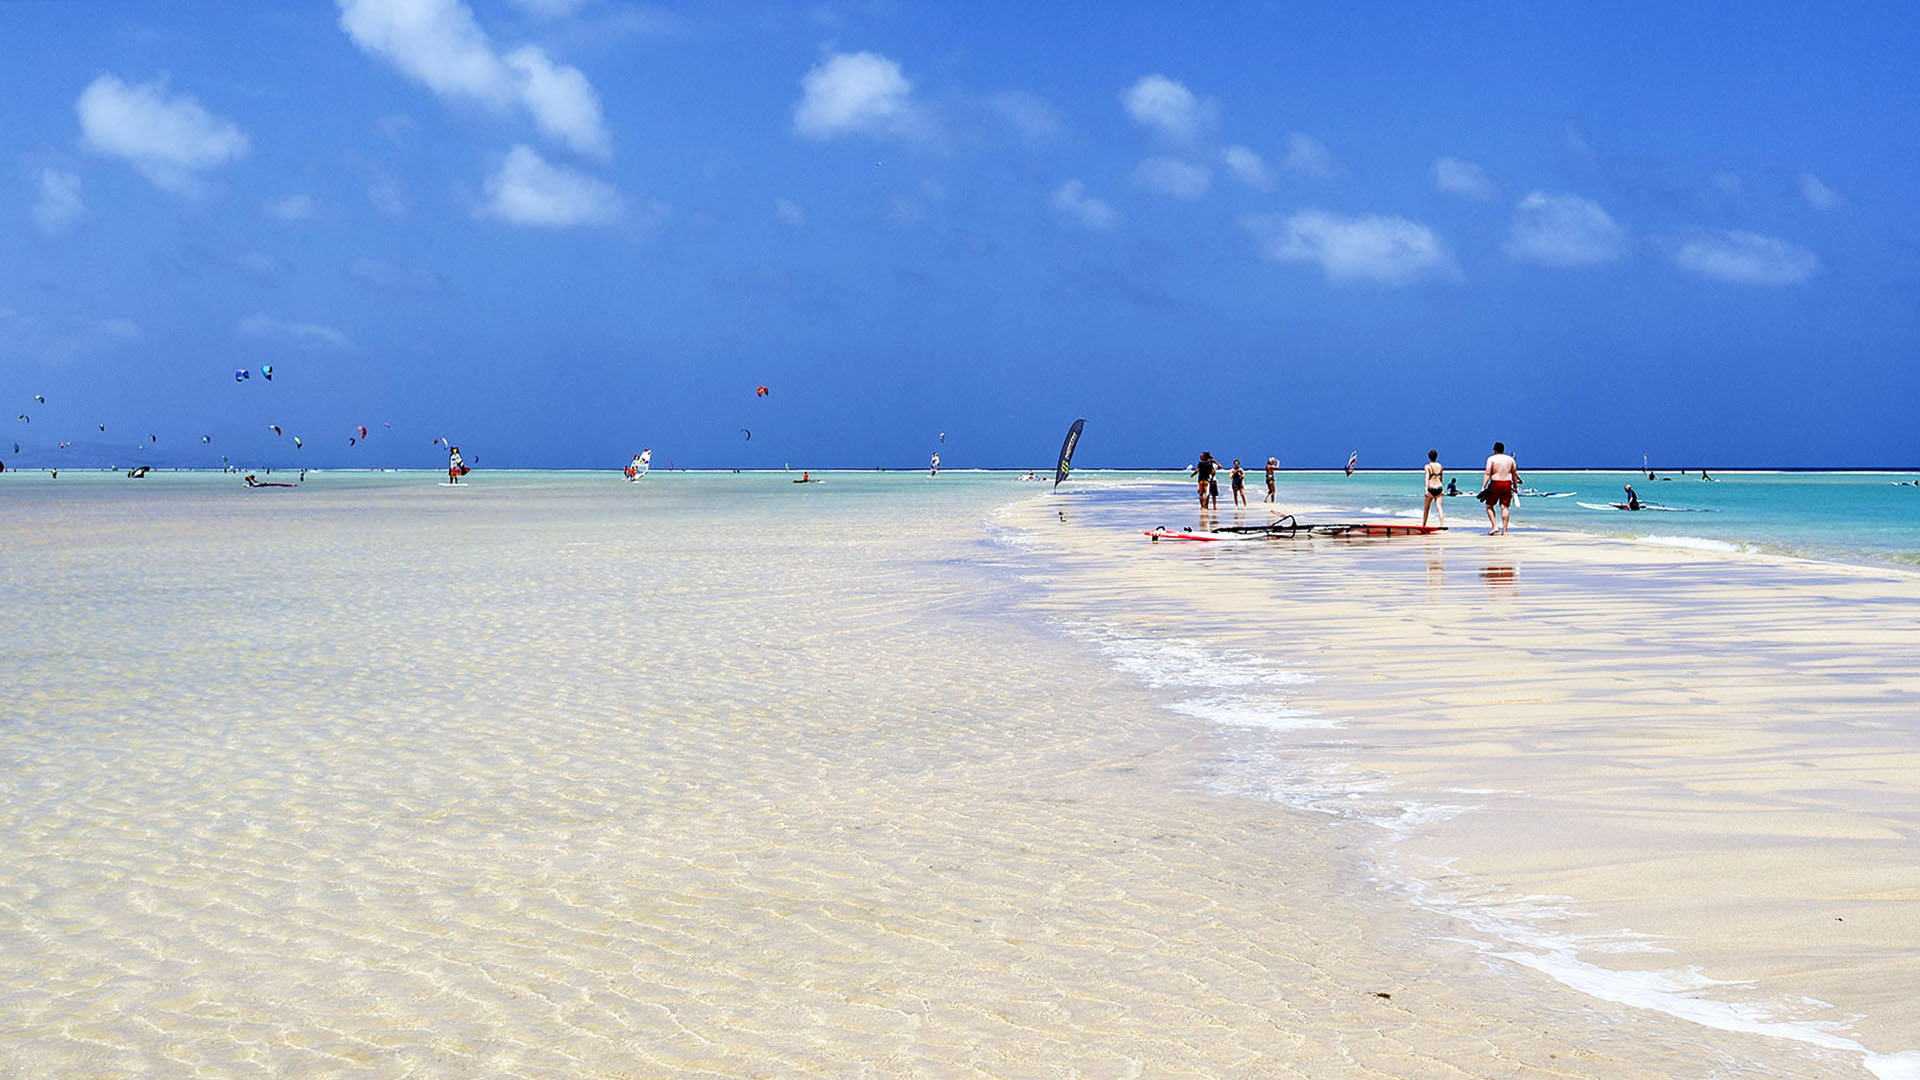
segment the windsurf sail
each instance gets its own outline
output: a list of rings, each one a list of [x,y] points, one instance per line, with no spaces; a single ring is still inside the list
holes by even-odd
[[[1351,453],[1345,468],[1345,474],[1350,477],[1355,472],[1357,465],[1357,450]]]
[[[1072,458],[1086,421],[1083,417],[1073,422],[1067,433],[1060,452],[1056,470],[1055,487],[1068,478],[1071,471]]]

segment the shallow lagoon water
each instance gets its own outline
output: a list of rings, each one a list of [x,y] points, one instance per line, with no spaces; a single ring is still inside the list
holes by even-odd
[[[996,509],[1045,489],[997,475],[838,475],[801,487],[782,474],[658,475],[631,486],[608,474],[478,475],[471,490],[442,490],[426,476],[311,474],[302,489],[249,492],[221,476],[80,477],[82,484],[0,486],[8,562],[0,597],[15,618],[0,725],[0,1067],[20,1075],[1226,1075],[1704,1075],[1804,1076],[1804,1049],[1607,1003],[1485,956],[1453,916],[1405,902],[1318,808],[1260,797],[1289,762],[1202,715],[1228,697],[1284,729],[1303,687],[1262,653],[1115,656],[1110,611],[1044,603],[1070,568],[995,520]],[[1078,519],[1105,496],[1089,487],[1036,508]]]

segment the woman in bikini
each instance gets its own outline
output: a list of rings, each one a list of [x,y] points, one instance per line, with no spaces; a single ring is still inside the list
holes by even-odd
[[[1425,490],[1424,495],[1421,527],[1426,528],[1429,510],[1437,510],[1439,526],[1445,528],[1445,522],[1443,497],[1445,492],[1443,467],[1438,461],[1437,449],[1430,449],[1428,461],[1424,469]]]

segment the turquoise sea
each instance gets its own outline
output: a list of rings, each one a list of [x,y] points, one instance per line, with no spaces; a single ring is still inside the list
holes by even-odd
[[[1528,489],[1573,494],[1564,498],[1524,497],[1515,503],[1514,528],[1552,528],[1722,550],[1748,550],[1835,561],[1920,567],[1920,475],[1912,472],[1728,472],[1703,482],[1696,474],[1648,482],[1644,474],[1615,470],[1522,471]],[[1339,472],[1282,472],[1277,479],[1278,506],[1303,520],[1370,520],[1388,517],[1420,517],[1422,477],[1417,468],[1404,471],[1360,471],[1350,478]],[[1119,510],[1130,504],[1164,505],[1164,492],[1152,485],[1102,493],[1101,500]],[[1447,500],[1449,526],[1485,526],[1485,511],[1468,495]],[[1592,510],[1578,504],[1623,501],[1625,484],[1632,484],[1642,501],[1672,507],[1673,511]],[[1247,522],[1261,521],[1264,476],[1249,472]],[[1464,493],[1478,490],[1478,472],[1454,473]],[[1192,484],[1181,474],[1162,472],[1138,475],[1164,478],[1168,487]],[[1224,484],[1218,522],[1230,522],[1234,511]],[[1189,525],[1195,522],[1143,521],[1140,527]]]
[[[1920,472],[1745,471],[1716,474],[1710,483],[1694,475],[1661,474],[1660,481],[1623,470],[1524,471],[1528,489],[1571,494],[1563,498],[1524,497],[1515,504],[1514,527],[1560,529],[1718,550],[1747,550],[1815,559],[1920,567]],[[1282,471],[1277,480],[1278,508],[1312,521],[1420,517],[1422,474],[1408,471]],[[931,496],[960,486],[1021,494],[1052,488],[1050,474],[1035,483],[1016,483],[1023,471],[948,470],[924,489],[901,485],[917,475],[912,471],[816,470],[811,474],[831,482],[808,491],[900,501],[907,492]],[[0,475],[0,497],[57,487],[68,496],[111,489],[124,496],[139,482],[161,490],[218,490],[238,487],[238,476],[208,471],[158,472],[131,482],[121,472],[67,470],[55,480],[42,471]],[[1148,516],[1162,514],[1167,492],[1192,486],[1184,474],[1165,470],[1082,470],[1078,477],[1131,482],[1100,485],[1098,499],[1120,524],[1132,505]],[[303,483],[316,490],[372,490],[417,486],[432,473],[310,470]],[[646,482],[657,488],[694,484],[752,487],[802,475],[766,472],[656,472]],[[479,487],[535,487],[563,477],[617,479],[617,470],[547,471],[489,470],[473,474]],[[1448,499],[1449,524],[1457,529],[1484,522],[1484,512],[1470,496]],[[1632,484],[1643,501],[1675,509],[1634,513],[1581,507],[1624,500],[1624,484]],[[1261,520],[1264,477],[1250,471],[1246,522]],[[1478,488],[1478,473],[1449,472],[1467,493]],[[1223,485],[1220,523],[1230,522],[1233,512],[1229,491]],[[1140,518],[1139,527],[1192,525],[1196,521],[1168,522]],[[299,474],[284,469],[262,479],[293,481]]]

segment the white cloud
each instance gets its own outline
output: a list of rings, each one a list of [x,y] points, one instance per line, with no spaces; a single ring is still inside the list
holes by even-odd
[[[824,140],[851,134],[878,136],[910,136],[920,131],[923,123],[911,98],[912,85],[895,61],[871,52],[835,53],[801,77],[803,95],[794,108],[794,130],[799,135]]]
[[[235,256],[234,264],[248,273],[261,278],[270,279],[278,276],[288,270],[288,263],[277,257],[263,252],[248,252]]]
[[[76,174],[49,168],[42,170],[39,197],[32,210],[32,216],[37,227],[46,235],[54,235],[65,230],[84,215],[85,209],[81,191],[81,178]]]
[[[1077,178],[1065,183],[1052,194],[1050,202],[1055,209],[1072,218],[1085,227],[1098,231],[1110,230],[1118,221],[1118,214],[1107,202],[1087,194],[1084,183]]]
[[[1710,279],[1739,284],[1777,286],[1803,283],[1819,272],[1822,263],[1812,251],[1776,238],[1739,230],[1697,233],[1684,239],[1674,248],[1672,257],[1676,266]]]
[[[149,84],[128,84],[112,75],[101,75],[85,88],[75,103],[84,141],[92,150],[126,159],[155,185],[179,195],[197,196],[206,190],[200,174],[246,154],[249,145],[247,136],[232,123],[207,111],[190,95],[170,95],[163,79]]]
[[[1737,198],[1742,194],[1744,185],[1741,176],[1730,171],[1720,171],[1713,174],[1707,182],[1708,191],[1713,195],[1728,198]]]
[[[346,266],[346,274],[373,288],[398,291],[431,292],[439,290],[443,284],[441,276],[430,269],[404,267],[373,258],[361,257],[353,260]]]
[[[1160,74],[1150,74],[1140,79],[1123,93],[1121,98],[1124,109],[1135,122],[1161,136],[1180,143],[1194,143],[1202,140],[1212,131],[1219,107],[1212,101],[1199,99],[1184,84]]]
[[[377,177],[367,190],[367,197],[370,204],[376,211],[388,217],[399,218],[411,211],[411,203],[402,184],[396,176],[382,175]]]
[[[1315,179],[1330,179],[1338,175],[1340,168],[1338,161],[1327,147],[1311,137],[1300,133],[1294,133],[1289,137],[1288,150],[1281,165],[1290,172]]]
[[[315,204],[311,197],[303,193],[296,193],[277,199],[267,201],[263,206],[263,212],[269,216],[285,222],[301,221],[311,218],[315,211]]]
[[[66,362],[84,353],[108,349],[138,341],[143,337],[140,327],[131,320],[123,317],[113,317],[95,322],[68,322],[58,325],[50,323],[45,319],[9,308],[0,308],[0,356],[11,356],[38,362],[48,360]]]
[[[1504,249],[1515,259],[1547,266],[1565,268],[1593,266],[1619,259],[1626,252],[1628,235],[1595,201],[1573,194],[1549,194],[1535,190],[1520,201],[1510,226]]]
[[[403,145],[419,130],[420,124],[407,114],[387,114],[375,119],[373,126],[376,132],[396,145]]]
[[[1206,167],[1177,159],[1157,156],[1143,160],[1135,169],[1131,178],[1134,185],[1153,192],[1181,199],[1197,199],[1207,192],[1211,183],[1211,171]]]
[[[1491,201],[1495,195],[1494,185],[1481,166],[1471,161],[1445,156],[1434,159],[1431,170],[1434,189],[1439,192],[1458,195],[1483,201]]]
[[[604,125],[598,98],[587,79],[577,68],[554,64],[539,47],[525,46],[501,57],[461,0],[337,0],[341,11],[340,26],[364,52],[384,58],[405,74],[443,98],[474,101],[496,109],[524,107],[542,132],[581,152],[604,157],[611,153],[611,139]]]
[[[1259,190],[1270,190],[1275,184],[1270,170],[1261,155],[1249,148],[1238,145],[1231,145],[1222,150],[1222,159],[1228,170],[1244,183]]]
[[[623,201],[612,186],[576,171],[551,165],[526,145],[516,146],[510,151],[497,173],[486,181],[487,202],[481,211],[486,215],[512,224],[554,227],[610,223],[620,218],[623,211]]]
[[[798,204],[784,197],[776,197],[775,202],[775,213],[779,220],[785,224],[796,229],[805,229],[807,222],[805,212]]]
[[[310,349],[351,351],[354,345],[341,331],[318,324],[288,322],[262,313],[258,313],[240,320],[234,327],[234,335],[238,337],[277,342]]]
[[[1801,194],[1810,206],[1817,210],[1825,212],[1842,209],[1848,206],[1848,199],[1838,191],[1828,186],[1817,177],[1810,173],[1801,175],[1800,182]]]
[[[1245,215],[1239,222],[1254,238],[1263,256],[1271,260],[1317,263],[1331,282],[1369,281],[1389,285],[1403,285],[1428,277],[1451,278],[1458,273],[1442,241],[1428,226],[1405,219],[1374,215],[1347,217],[1316,210],[1304,210],[1292,215]]]
[[[1033,142],[1041,142],[1058,136],[1061,126],[1057,111],[1043,99],[1023,92],[1011,91],[995,95],[990,100],[992,105],[1023,137]]]
[[[925,221],[927,216],[926,208],[917,200],[907,195],[894,195],[889,204],[892,215],[897,222],[904,225],[916,225]]]
[[[575,67],[553,64],[540,49],[528,45],[506,55],[505,62],[519,77],[521,98],[542,131],[582,153],[604,158],[611,155],[611,138],[605,127],[598,98],[585,76]]]
[[[130,319],[122,317],[113,317],[105,320],[98,324],[96,330],[100,337],[109,343],[131,343],[141,339],[143,334],[139,326]]]

